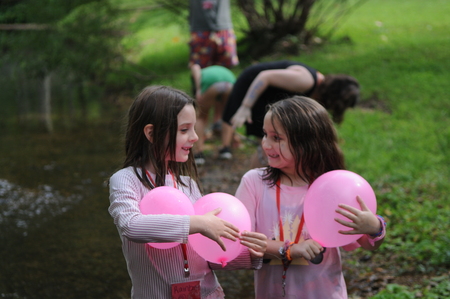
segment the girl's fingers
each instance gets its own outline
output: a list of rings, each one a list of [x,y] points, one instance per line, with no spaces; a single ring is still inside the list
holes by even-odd
[[[266,242],[267,241],[267,237],[263,234],[261,233],[245,231],[245,230],[241,233],[241,237],[244,238],[259,240]]]
[[[337,209],[336,212],[353,221],[357,218],[355,214],[342,209]]]
[[[355,223],[347,221],[346,221],[339,218],[335,218],[334,220],[339,223],[345,226],[350,227]]]
[[[362,198],[359,196],[356,197],[356,198],[361,207],[361,210],[364,211],[368,211],[369,209]]]
[[[250,249],[254,250],[261,251],[266,247],[261,245],[252,242],[244,241],[246,240],[241,240],[240,243],[245,246],[249,248]]]
[[[220,207],[218,208],[217,208],[209,212],[209,213],[213,213],[211,214],[215,215],[219,214],[222,210],[222,208]]]
[[[349,235],[360,234],[362,233],[355,231],[357,230],[350,230],[346,231],[342,230],[337,231],[341,234],[345,235]]]
[[[338,207],[342,209],[344,210],[342,211],[345,211],[355,214],[361,211],[361,210],[358,209],[354,207],[344,204],[339,204]]]
[[[263,242],[259,240],[255,239],[241,238],[241,244],[242,244],[248,247],[257,248],[266,248],[267,244],[266,242]]]
[[[256,251],[251,248],[249,248],[250,253],[254,256],[256,257],[260,257],[260,258],[264,256],[264,252],[258,251]]]
[[[354,214],[356,214],[361,211],[367,211],[369,210],[363,199],[359,196],[355,197],[360,205],[361,209],[358,209],[354,207],[344,204],[340,204],[338,205],[339,207],[348,211]]]
[[[237,239],[235,236],[230,233],[225,232],[225,233],[220,236],[223,237],[232,241],[236,241]]]
[[[222,239],[219,237],[216,241],[223,251],[226,251],[226,247]]]
[[[228,222],[224,221],[224,225],[232,231],[235,236],[238,237],[240,231],[238,227]]]
[[[240,238],[241,240],[241,244],[247,247],[254,253],[258,253],[257,256],[259,257],[263,256],[265,251],[266,251],[267,245],[267,238],[264,234],[253,232],[243,231],[241,234]]]

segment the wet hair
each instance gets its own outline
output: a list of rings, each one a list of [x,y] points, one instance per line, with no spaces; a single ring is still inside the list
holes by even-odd
[[[331,75],[326,75],[324,80],[318,87],[318,95],[316,100],[324,106],[331,113],[333,121],[338,124],[342,122],[344,118],[345,109],[354,107],[358,103],[360,96],[360,86],[357,80],[351,76],[340,74],[329,74]]]
[[[191,105],[195,106],[194,100],[182,91],[166,86],[150,86],[143,89],[135,99],[129,110],[125,138],[125,159],[122,167],[127,167],[132,166],[140,181],[149,188],[164,186],[166,174],[170,170],[173,174],[177,183],[186,186],[179,178],[183,175],[190,176],[199,186],[198,172],[194,160],[192,152],[189,153],[188,161],[182,163],[173,161],[169,161],[166,167],[166,158],[168,154],[174,159],[176,152],[176,141],[178,129],[178,115],[183,108],[187,105]],[[155,182],[157,186],[152,186],[145,172],[145,167],[148,163],[152,164],[155,170],[156,178]],[[153,129],[152,134],[154,142],[150,142],[144,134],[144,127],[149,124],[153,124]]]
[[[275,121],[276,119],[286,133],[290,144],[290,149],[293,155],[296,167],[297,173],[304,181],[311,185],[316,178],[329,171],[339,169],[345,169],[344,157],[338,144],[337,134],[333,123],[326,109],[316,101],[310,98],[299,96],[295,96],[290,98],[276,102],[268,106],[268,112],[271,111],[271,121],[275,128]],[[274,186],[282,174],[281,170],[267,166],[263,175],[263,180],[268,181],[270,186]]]

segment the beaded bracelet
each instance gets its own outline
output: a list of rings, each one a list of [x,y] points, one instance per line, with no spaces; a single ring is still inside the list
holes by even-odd
[[[375,216],[379,219],[381,226],[379,232],[375,234],[368,234],[369,237],[368,240],[371,245],[374,246],[375,242],[376,242],[384,238],[386,233],[386,228],[387,224],[384,218],[385,217],[379,216],[381,215],[377,215]]]
[[[292,261],[291,252],[291,247],[295,244],[294,242],[290,242],[286,250],[286,257],[288,261]]]

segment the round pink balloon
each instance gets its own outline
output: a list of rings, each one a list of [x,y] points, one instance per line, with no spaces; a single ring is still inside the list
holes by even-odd
[[[335,170],[326,173],[317,178],[309,188],[305,196],[304,211],[305,222],[312,238],[325,247],[338,247],[350,244],[360,238],[362,234],[354,235],[344,235],[337,232],[340,230],[347,231],[352,229],[338,223],[333,219],[338,218],[347,221],[351,220],[336,212],[339,203],[346,204],[361,210],[361,206],[355,197],[360,196],[370,210],[375,214],[377,206],[375,193],[368,182],[358,174],[344,170]]]
[[[197,215],[202,215],[215,209],[220,207],[223,210],[216,216],[238,227],[241,232],[245,230],[250,231],[251,229],[251,222],[249,214],[246,208],[240,200],[233,196],[225,193],[217,192],[215,193],[211,193],[199,199],[194,205],[194,210]],[[189,243],[198,254],[206,260],[213,263],[222,264],[223,267],[230,261],[234,259],[239,255],[243,248],[239,240],[234,242],[228,239],[221,237],[226,247],[226,251],[223,251],[221,247],[214,241],[200,234],[194,234],[189,236]]]
[[[167,186],[161,186],[153,189],[146,194],[139,203],[139,207],[142,214],[146,215],[151,214],[160,214],[183,215],[195,215],[194,208],[188,197],[181,191],[173,187]],[[176,242],[171,242],[169,243],[146,243],[154,247],[160,249],[168,249],[181,244]]]

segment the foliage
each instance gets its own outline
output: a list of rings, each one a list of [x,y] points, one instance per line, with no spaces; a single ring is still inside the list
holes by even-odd
[[[407,299],[424,298],[431,299],[450,298],[450,285],[449,276],[445,275],[428,280],[423,282],[423,285],[417,285],[413,287],[413,290],[409,290],[406,286],[395,284],[390,284],[383,290],[376,295],[371,298],[376,299]]]
[[[0,47],[2,54],[0,60],[3,66],[3,72],[11,75],[12,84],[7,87],[7,94],[15,96],[18,106],[11,107],[11,97],[2,113],[11,115],[18,114],[20,122],[24,116],[29,120],[40,112],[42,86],[42,79],[48,74],[53,74],[52,103],[54,112],[60,112],[62,107],[69,115],[65,119],[71,119],[79,112],[84,119],[88,117],[88,106],[108,93],[119,93],[125,90],[132,90],[137,81],[147,80],[147,76],[141,76],[146,70],[128,63],[124,58],[120,41],[125,33],[123,22],[119,17],[117,8],[111,5],[108,0],[47,1],[33,0],[25,0],[9,6],[0,13],[0,22],[13,24],[40,24],[39,30],[20,30],[0,31]]]
[[[20,61],[20,67],[32,76],[40,76],[44,73],[60,70],[78,77],[88,78],[102,73],[120,53],[117,44],[121,37],[118,30],[118,25],[115,21],[116,13],[106,0],[62,1],[45,1],[28,0],[20,3],[7,10],[0,16],[3,21],[14,20],[20,23],[35,23],[47,25],[45,30],[2,32],[1,44],[4,51],[4,56],[10,61]]]
[[[62,56],[58,63],[58,67],[64,69],[79,76],[95,76],[97,80],[105,75],[106,71],[110,70],[112,65],[117,59],[121,59],[120,47],[118,41],[123,37],[119,30],[119,25],[116,20],[116,12],[108,3],[96,2],[79,6],[72,11],[57,23],[57,31],[60,32],[63,41]]]
[[[280,52],[297,55],[300,51],[301,47],[312,43],[330,39],[345,17],[346,17],[357,7],[366,1],[364,0],[296,0],[280,1],[276,0],[262,1],[256,1],[238,0],[237,2],[240,9],[247,21],[248,29],[243,29],[245,37],[240,42],[245,44],[246,48],[245,52],[253,59],[257,59],[275,52]]]
[[[367,0],[286,0],[282,1],[276,0],[234,0],[231,4],[240,9],[233,9],[233,18],[235,31],[239,37],[240,57],[245,58],[257,59],[278,52],[292,54],[298,54],[302,45],[308,45],[321,40],[328,40],[348,15]],[[187,16],[188,5],[187,1],[173,0],[154,0],[154,3],[167,10],[173,12],[175,16]],[[245,22],[240,21],[245,18]]]

